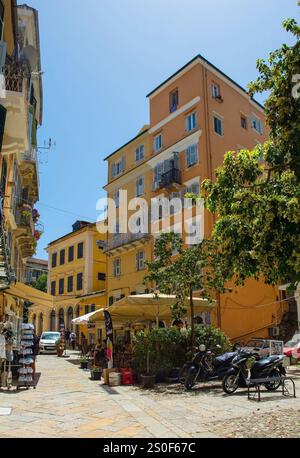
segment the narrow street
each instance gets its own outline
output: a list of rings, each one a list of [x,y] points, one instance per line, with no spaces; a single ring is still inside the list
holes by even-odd
[[[188,393],[179,385],[157,385],[154,390],[146,391],[136,387],[108,387],[98,382],[89,380],[90,373],[79,369],[77,353],[68,352],[72,355],[68,358],[60,358],[50,355],[42,355],[38,356],[37,371],[41,373],[36,390],[0,391],[0,438],[15,438],[42,437],[46,438],[71,437],[91,438],[112,437],[146,437],[180,438],[197,437],[300,437],[300,375],[294,374],[298,398],[283,398],[280,393],[263,393],[261,402],[248,401],[246,395],[241,391],[231,397],[224,395],[220,386],[216,385],[210,388],[201,386]]]

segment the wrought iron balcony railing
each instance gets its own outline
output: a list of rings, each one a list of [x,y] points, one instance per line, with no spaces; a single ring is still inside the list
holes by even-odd
[[[28,89],[29,85],[29,78],[28,71],[25,66],[19,65],[6,65],[4,69],[5,85],[6,90],[21,93],[26,89]]]
[[[167,187],[173,184],[182,184],[181,176],[181,172],[180,170],[176,168],[173,168],[161,175],[161,179],[159,184],[161,189],[162,188]]]
[[[37,163],[38,159],[37,149],[35,148],[31,148],[30,150],[23,152],[21,156],[23,161],[28,161]]]
[[[134,234],[130,233],[124,234],[115,234],[110,237],[104,244],[104,252],[112,250],[134,242],[145,238],[149,239],[149,234],[147,233],[142,233],[141,232]]]

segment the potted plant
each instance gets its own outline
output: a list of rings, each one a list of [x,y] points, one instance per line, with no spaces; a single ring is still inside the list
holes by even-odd
[[[88,361],[86,357],[81,357],[80,360],[80,368],[83,369],[87,369],[88,367]]]
[[[58,339],[55,344],[56,348],[57,355],[58,357],[62,357],[63,353],[64,353],[64,349],[61,346],[61,339]]]
[[[101,367],[97,366],[95,366],[91,368],[91,379],[94,380],[101,380],[102,371]]]
[[[143,388],[152,388],[156,382],[156,371],[154,365],[151,365],[150,358],[150,350],[147,351],[146,362],[146,372],[141,374],[141,384]]]

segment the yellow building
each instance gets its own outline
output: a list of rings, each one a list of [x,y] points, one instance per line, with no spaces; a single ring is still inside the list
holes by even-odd
[[[16,280],[22,284],[25,279],[25,271],[26,259],[35,253],[37,240],[41,232],[41,228],[33,217],[33,210],[39,196],[39,179],[37,145],[37,128],[42,124],[42,107],[43,103],[42,90],[38,14],[36,10],[26,5],[18,6],[15,0],[0,0],[0,77],[4,83],[1,87],[0,100],[0,173],[1,220],[0,275],[0,315],[8,311],[21,317],[23,310],[23,300],[2,293]]]
[[[207,178],[214,179],[214,170],[222,164],[226,151],[247,148],[251,149],[258,143],[264,142],[268,136],[263,107],[249,96],[244,89],[203,57],[198,55],[157,87],[149,95],[150,124],[142,128],[138,135],[108,156],[108,183],[104,188],[109,198],[108,207],[108,223],[112,224],[114,213],[116,213],[115,228],[111,227],[108,233],[105,249],[108,258],[107,291],[108,307],[126,295],[147,292],[143,280],[146,273],[144,261],[153,259],[154,235],[158,234],[165,220],[174,229],[176,210],[171,206],[165,214],[162,207],[157,214],[150,213],[151,203],[155,199],[162,202],[177,198],[182,201],[187,192],[198,194],[201,182]],[[217,296],[217,305],[211,313],[204,313],[201,317],[205,323],[212,323],[222,328],[232,339],[245,340],[253,335],[261,336],[276,335],[284,313],[288,311],[288,305],[282,299],[278,289],[250,279],[243,288],[233,288],[233,293]],[[200,239],[210,237],[215,218],[207,212],[203,212]],[[135,199],[143,199],[147,203],[148,215],[140,216],[137,212],[142,201]],[[126,225],[134,220],[135,234]],[[122,191],[127,192],[127,202],[121,200]],[[146,285],[151,289],[155,285]],[[191,209],[192,215],[197,210]]]
[[[75,329],[72,323],[73,319],[106,306],[105,286],[106,282],[106,257],[103,251],[103,245],[100,240],[101,236],[97,230],[96,225],[82,221],[76,221],[71,232],[50,243],[47,248],[48,258],[48,293],[55,298],[53,308],[34,306],[30,309],[30,321],[36,324],[38,334],[44,331],[58,331],[63,327],[70,330]],[[88,327],[81,327],[80,331],[87,335],[90,343],[101,337],[101,332],[96,325]],[[78,334],[79,328],[75,327]]]

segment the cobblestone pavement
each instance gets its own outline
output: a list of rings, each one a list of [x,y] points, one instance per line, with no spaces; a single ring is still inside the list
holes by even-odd
[[[283,397],[278,393],[262,393],[262,402],[249,401],[244,391],[239,391],[233,396],[226,396],[219,385],[198,386],[191,392],[185,392],[181,385],[157,385],[154,390],[147,391],[134,386],[108,387],[99,382],[89,380],[89,371],[79,370],[77,355],[72,354],[70,359],[59,358],[51,355],[38,356],[37,369],[41,376],[36,390],[0,391],[0,438],[36,437],[141,437],[145,438],[158,437],[166,438],[213,437],[300,437],[300,373],[294,373],[298,395],[297,399]]]

